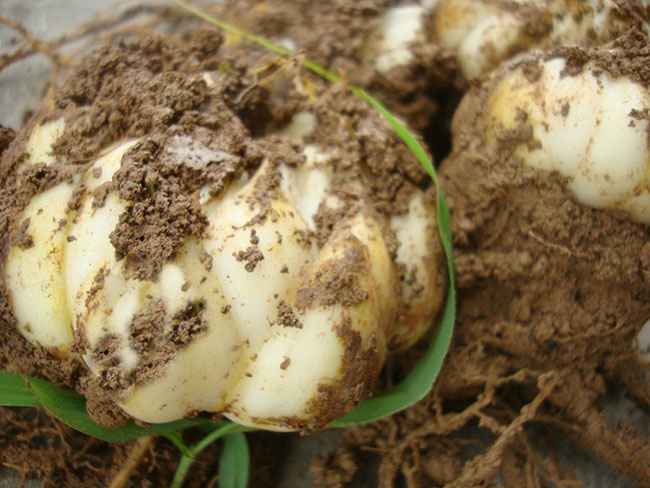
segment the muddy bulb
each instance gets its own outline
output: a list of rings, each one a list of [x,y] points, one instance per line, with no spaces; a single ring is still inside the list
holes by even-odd
[[[464,74],[468,79],[486,73],[514,54],[534,48],[584,43],[595,44],[614,37],[616,32],[621,32],[625,22],[618,14],[619,8],[614,1],[606,0],[517,0],[513,2],[504,0],[441,0],[435,9],[433,27],[434,37],[442,46],[456,51]]]
[[[483,139],[489,148],[502,149],[509,140],[514,154],[526,165],[547,172],[556,172],[566,177],[567,188],[580,203],[596,208],[622,210],[630,214],[635,221],[648,224],[650,220],[650,159],[647,112],[650,107],[650,94],[647,88],[626,76],[614,76],[603,70],[593,69],[588,65],[577,73],[569,75],[565,58],[558,57],[539,62],[537,76],[532,81],[522,62],[516,69],[502,71],[491,81],[485,111],[480,115]]]
[[[515,54],[533,49],[573,44],[597,45],[614,38],[626,31],[635,19],[633,15],[624,14],[616,3],[610,0],[551,0],[518,0],[514,2],[503,0],[424,0],[414,5],[401,5],[387,9],[380,18],[366,51],[366,61],[380,73],[384,74],[394,68],[407,65],[414,60],[414,45],[431,42],[455,54],[461,67],[462,72],[467,79],[485,74]]]
[[[72,335],[71,322],[66,303],[63,270],[63,253],[66,235],[61,229],[61,223],[66,221],[67,205],[75,187],[70,183],[63,183],[36,196],[23,211],[23,221],[29,224],[22,230],[33,240],[33,245],[29,247],[12,246],[9,251],[5,271],[7,285],[11,293],[18,327],[22,334],[32,342],[54,351],[58,355],[64,357],[71,355]],[[51,146],[63,132],[65,125],[61,118],[38,126],[33,130],[27,144],[28,158],[19,171],[28,165],[40,162],[50,165],[55,162],[51,152]]]
[[[336,222],[325,243],[307,237],[316,230],[314,215],[325,207],[335,210],[343,205],[333,188],[335,175],[329,163],[333,149],[301,142],[318,124],[310,111],[298,113],[283,133],[303,148],[304,164],[272,166],[267,159],[253,172],[242,174],[217,195],[208,184],[194,195],[207,224],[201,238],[189,237],[155,277],[136,277],[113,247],[111,236],[130,204],[114,187],[97,202],[99,192],[113,181],[130,151],[137,150],[143,138],[123,139],[106,148],[82,173],[34,196],[20,216],[21,231],[32,237],[30,246],[11,245],[6,259],[5,277],[18,327],[25,337],[62,358],[73,356],[72,344],[82,344],[80,358],[94,375],[120,381],[115,396],[119,406],[135,418],[149,422],[173,421],[199,411],[219,412],[243,424],[274,430],[319,429],[355,407],[372,389],[388,351],[412,345],[430,326],[444,295],[443,270],[431,265],[440,251],[432,203],[415,186],[408,200],[408,212],[386,218],[360,204],[359,210]],[[198,168],[210,161],[229,160],[225,152],[184,135],[173,135],[160,151],[179,162],[191,161]],[[52,145],[66,129],[62,118],[35,127],[27,143],[30,156],[18,172],[37,161],[53,165]],[[260,208],[252,207],[262,185],[275,184],[266,218],[255,220]],[[392,256],[386,240],[387,231],[401,242]],[[160,328],[143,343],[148,326]],[[400,268],[411,271],[407,279],[400,281]],[[349,182],[354,189],[366,184],[361,179]],[[143,371],[143,362],[154,366]]]
[[[374,33],[366,55],[367,61],[372,64],[379,73],[385,73],[398,66],[406,65],[413,60],[414,56],[411,45],[419,39],[423,34],[422,30],[423,16],[426,9],[421,5],[407,5],[390,8],[384,13]]]

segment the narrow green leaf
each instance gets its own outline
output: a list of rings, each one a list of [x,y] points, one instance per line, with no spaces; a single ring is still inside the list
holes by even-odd
[[[110,442],[123,442],[155,434],[163,434],[181,429],[198,425],[210,421],[203,418],[187,419],[161,424],[153,424],[147,429],[136,425],[132,422],[123,427],[115,428],[107,428],[99,426],[91,419],[86,410],[86,401],[83,396],[71,390],[62,389],[47,381],[25,376],[25,380],[42,406],[46,408],[52,415],[71,427],[93,437]]]
[[[224,426],[229,425],[233,425],[232,421],[226,420],[222,420],[213,422],[200,425],[199,428],[201,430],[206,434],[210,434]]]
[[[32,391],[26,384],[22,376],[18,374],[6,372],[0,372],[0,406],[21,407],[39,407],[41,404]]]
[[[206,436],[192,448],[192,454],[196,456],[216,440],[223,436],[235,433],[243,433],[257,430],[257,429],[245,426],[228,421],[220,422],[221,425]]]
[[[292,56],[294,53],[286,49],[271,43],[262,38],[246,32],[226,22],[220,20],[205,13],[199,9],[192,6],[180,0],[171,0],[185,10],[202,19],[230,33],[251,41],[276,53],[282,56]]]
[[[365,400],[352,412],[331,424],[330,427],[341,427],[374,421],[402,410],[422,399],[431,389],[441,367],[451,342],[455,319],[456,294],[453,261],[453,247],[449,212],[432,163],[427,153],[414,135],[390,113],[386,107],[360,87],[348,84],[348,88],[357,96],[370,104],[384,117],[431,177],[437,190],[437,202],[438,228],[447,259],[449,279],[449,283],[443,316],[425,355],[407,378],[391,389]],[[226,31],[240,36],[286,57],[290,57],[295,54],[266,40],[245,32],[238,28],[188,5],[181,0],[172,0],[181,8]],[[301,65],[332,82],[340,82],[341,78],[327,69],[305,58]]]
[[[246,439],[244,433],[232,433],[223,437],[223,449],[220,460],[219,475],[219,488],[246,488],[248,482],[249,462],[249,452]]]
[[[169,488],[181,488],[183,485],[186,477],[192,464],[194,461],[194,457],[183,454],[179,462],[175,473]]]
[[[162,434],[162,435],[172,442],[181,452],[185,456],[192,458],[194,457],[190,449],[184,442],[181,435],[178,431],[169,432]]]

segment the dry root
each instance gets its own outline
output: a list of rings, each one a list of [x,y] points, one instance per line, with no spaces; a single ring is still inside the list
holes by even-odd
[[[133,446],[129,452],[124,464],[113,478],[109,485],[109,488],[123,488],[127,485],[146,453],[150,449],[154,437],[148,436],[135,441]]]
[[[647,461],[650,457],[650,441],[641,438],[630,426],[610,426],[595,405],[603,390],[596,390],[584,381],[583,375],[569,369],[542,372],[522,369],[513,374],[459,375],[455,367],[462,367],[463,351],[456,351],[447,365],[440,382],[426,401],[398,415],[371,425],[351,429],[346,433],[343,444],[330,457],[314,462],[311,472],[322,485],[333,488],[351,486],[364,452],[371,451],[381,455],[378,479],[380,488],[444,486],[448,488],[468,488],[490,484],[506,488],[551,486],[561,488],[582,486],[557,457],[555,449],[559,432],[580,448],[605,462],[621,475],[642,488],[650,486],[650,475]],[[491,354],[493,366],[506,358]],[[465,355],[476,356],[465,349]],[[486,372],[491,367],[485,363]]]

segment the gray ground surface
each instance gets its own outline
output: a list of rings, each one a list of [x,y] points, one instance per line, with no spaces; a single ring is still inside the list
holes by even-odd
[[[53,40],[81,26],[99,13],[127,8],[140,2],[136,1],[84,0],[0,0],[0,14],[20,21],[41,40]],[[16,63],[0,72],[0,124],[16,128],[21,126],[27,113],[38,108],[43,92],[44,86],[53,67],[52,63],[42,55],[36,55]],[[278,486],[282,488],[307,488],[316,486],[308,474],[309,465],[314,456],[331,452],[340,436],[340,432],[325,432],[305,437],[290,434],[289,453],[284,463],[282,476]],[[588,488],[604,487],[627,488],[633,486],[622,481],[610,470],[605,468],[593,459],[569,445],[563,445],[560,450],[567,465],[573,467]],[[622,420],[632,423],[643,433],[650,438],[650,426],[646,417],[623,398],[617,397],[609,400],[608,413],[613,423]],[[0,54],[10,51],[21,38],[19,34],[0,24]],[[0,488],[12,488],[20,486],[20,477],[5,468],[0,468]],[[365,482],[360,483],[359,488],[374,486],[377,482],[369,475]],[[33,488],[38,486],[38,482],[28,481],[24,486]],[[161,0],[147,3],[165,3]]]
[[[124,3],[103,0],[0,0],[0,14],[19,21],[37,37],[45,41],[55,40],[79,27],[105,8]],[[53,63],[43,56],[35,55],[11,65],[0,73],[0,123],[17,129],[22,125],[24,113],[38,107],[45,83],[53,67]],[[4,26],[0,26],[0,52],[5,52],[21,41],[20,34]]]

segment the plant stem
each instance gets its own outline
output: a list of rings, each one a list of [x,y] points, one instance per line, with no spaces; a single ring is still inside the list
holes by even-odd
[[[229,423],[219,428],[205,437],[193,447],[191,448],[191,452],[195,457],[217,439],[227,434],[238,432],[248,432],[256,429],[239,425],[235,423]]]
[[[178,466],[171,484],[169,488],[181,488],[184,482],[186,476],[194,460],[193,458],[183,454],[179,462]]]
[[[162,435],[165,437],[177,446],[184,456],[193,457],[193,454],[190,448],[185,445],[179,432],[177,431],[167,433]]]
[[[228,434],[242,432],[250,432],[258,429],[243,426],[234,423],[228,422],[207,435],[195,445],[189,449],[179,440],[180,436],[176,432],[171,435],[164,435],[169,439],[181,450],[183,454],[180,460],[175,475],[169,488],[181,488],[183,484],[190,467],[198,455],[211,444],[223,436]]]

